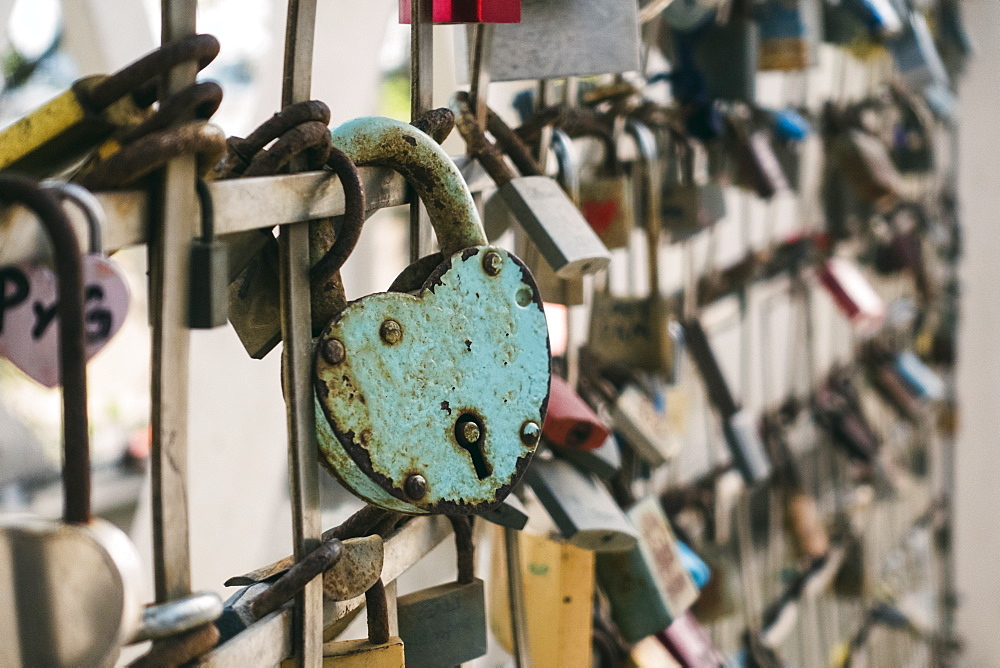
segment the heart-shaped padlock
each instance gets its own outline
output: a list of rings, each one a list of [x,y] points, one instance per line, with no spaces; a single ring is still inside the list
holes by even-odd
[[[0,353],[32,379],[47,387],[55,387],[59,382],[57,308],[58,278],[52,270],[40,263],[28,266],[11,266],[0,268]],[[43,184],[61,199],[71,201],[84,211],[88,223],[89,251],[82,257],[84,282],[85,320],[85,352],[87,361],[97,354],[121,328],[128,312],[130,294],[127,280],[122,270],[103,253],[102,232],[104,216],[100,204],[90,192],[79,185],[52,181]]]
[[[139,554],[119,528],[90,516],[90,468],[84,340],[85,323],[83,274],[78,242],[70,224],[58,201],[30,178],[5,174],[0,175],[0,201],[23,203],[37,214],[51,239],[59,277],[57,299],[59,337],[57,379],[63,385],[64,523],[7,517],[0,523],[0,665],[103,666],[113,664],[121,645],[132,635],[140,620],[139,577]]]
[[[370,503],[399,512],[465,514],[481,512],[498,505],[520,479],[538,443],[549,392],[549,348],[547,327],[537,287],[524,263],[504,249],[488,246],[475,205],[461,174],[436,142],[410,125],[384,118],[361,118],[334,129],[332,142],[359,165],[388,165],[405,176],[424,202],[443,252],[424,281],[396,280],[414,291],[378,293],[358,299],[333,318],[318,339],[315,374],[317,430],[323,462],[346,487]]]

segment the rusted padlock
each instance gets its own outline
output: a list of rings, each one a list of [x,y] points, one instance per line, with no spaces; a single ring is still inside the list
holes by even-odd
[[[502,248],[489,246],[469,189],[453,162],[434,140],[407,123],[371,116],[349,122],[332,131],[333,143],[357,164],[392,167],[406,177],[424,203],[443,252],[407,267],[387,293],[371,294],[352,303],[332,319],[317,341],[315,376],[317,430],[323,463],[349,490],[376,506],[405,513],[473,514],[498,505],[519,481],[539,441],[549,390],[549,347],[547,325],[535,281],[521,260]]]

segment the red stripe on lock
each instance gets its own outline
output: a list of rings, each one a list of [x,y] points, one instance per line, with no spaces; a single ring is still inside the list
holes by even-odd
[[[558,376],[552,375],[550,393],[546,417],[543,427],[543,438],[557,446],[579,450],[591,450],[599,448],[609,436],[610,432],[590,407],[571,387],[565,380]]]
[[[521,23],[521,0],[433,0],[432,9],[432,23],[437,24],[512,23]],[[399,23],[410,24],[412,19],[411,0],[399,0]]]

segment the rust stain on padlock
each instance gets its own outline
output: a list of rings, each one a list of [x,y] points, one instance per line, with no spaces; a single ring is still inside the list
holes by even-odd
[[[317,360],[316,390],[324,419],[344,452],[339,454],[320,434],[324,455],[347,454],[364,476],[401,503],[392,507],[407,512],[477,513],[493,507],[503,499],[523,475],[538,441],[522,440],[521,429],[527,421],[542,423],[548,400],[548,348],[527,343],[545,335],[541,299],[528,270],[516,258],[496,248],[469,248],[443,262],[431,273],[418,294],[382,294],[354,304],[324,331]],[[346,349],[336,365],[322,355],[324,341],[336,341]],[[384,322],[396,321],[401,331],[390,345],[383,337]],[[331,472],[355,490],[358,483],[327,460]],[[493,253],[500,259],[484,264],[481,255]],[[407,485],[416,476],[421,478],[419,486]]]

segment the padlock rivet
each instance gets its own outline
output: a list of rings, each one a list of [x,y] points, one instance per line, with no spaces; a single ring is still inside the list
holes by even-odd
[[[495,251],[489,251],[484,255],[482,263],[485,273],[490,276],[497,276],[501,271],[503,267],[503,259],[499,253]]]
[[[405,491],[408,497],[415,500],[423,498],[427,492],[427,481],[421,474],[411,474],[406,480],[404,484]]]
[[[526,421],[521,428],[520,437],[523,443],[527,445],[532,446],[537,444],[541,433],[541,429],[537,422],[531,421]]]
[[[380,335],[383,341],[389,345],[394,345],[399,342],[402,338],[403,333],[401,325],[396,321],[391,319],[387,319],[382,324],[380,330]]]
[[[346,356],[346,351],[343,344],[339,340],[333,339],[329,339],[324,344],[322,348],[322,354],[325,361],[331,365],[338,365],[343,362]]]

